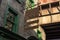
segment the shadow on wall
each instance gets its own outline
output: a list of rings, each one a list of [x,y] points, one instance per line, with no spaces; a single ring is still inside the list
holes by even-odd
[[[3,0],[0,0],[0,5],[2,1]]]
[[[38,40],[36,37],[32,36],[31,36],[26,40]]]
[[[35,8],[31,10],[27,10],[25,16],[25,29],[30,31],[27,32],[30,34],[30,37],[28,37],[28,40],[39,40],[35,37],[37,37],[37,35],[35,31],[33,29],[39,28],[38,27],[38,20],[39,22],[38,18],[39,14],[38,15],[39,11],[39,8]],[[37,31],[37,30],[36,29],[36,31]]]
[[[52,40],[60,40],[60,39],[49,39]]]
[[[35,8],[31,10],[27,10],[25,16],[25,27],[28,29],[33,29],[38,27],[38,23],[39,19],[38,21],[39,13],[39,8]]]

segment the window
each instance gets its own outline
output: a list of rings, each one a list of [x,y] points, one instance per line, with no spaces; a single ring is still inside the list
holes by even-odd
[[[5,27],[7,29],[11,31],[12,31],[16,32],[17,30],[18,20],[18,16],[12,8],[8,8],[8,11],[6,15],[6,19],[4,20],[6,20]]]
[[[7,15],[7,19],[12,21],[13,22],[14,22],[15,16],[12,12],[9,12]]]

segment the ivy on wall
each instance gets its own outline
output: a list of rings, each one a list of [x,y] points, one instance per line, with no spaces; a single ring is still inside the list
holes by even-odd
[[[26,9],[33,8],[35,5],[34,0],[26,0]]]

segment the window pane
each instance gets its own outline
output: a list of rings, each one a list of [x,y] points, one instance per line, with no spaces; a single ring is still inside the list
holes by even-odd
[[[13,24],[12,23],[7,21],[5,28],[6,28],[11,31],[13,26]]]
[[[44,15],[50,14],[49,13],[47,9],[43,9],[45,10],[41,10],[41,14]]]
[[[60,11],[55,7],[52,8],[48,10],[52,13],[58,13]]]
[[[6,22],[7,20],[6,24],[5,28],[6,28],[11,31],[13,27],[14,24],[15,26],[15,16],[11,11],[7,11],[9,12],[7,15],[7,17]]]
[[[14,22],[15,16],[15,15],[9,12],[7,16],[7,19],[13,22]]]

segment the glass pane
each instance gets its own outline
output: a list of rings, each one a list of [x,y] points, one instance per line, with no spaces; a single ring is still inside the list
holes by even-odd
[[[50,14],[49,13],[47,9],[43,9],[45,10],[41,10],[41,14],[44,15]]]
[[[14,22],[15,16],[15,15],[9,12],[7,16],[7,19],[13,22]]]
[[[52,15],[52,22],[59,22],[60,20],[60,14],[55,14],[57,15]]]
[[[58,13],[60,11],[56,8],[58,7],[54,7],[48,10],[52,13]]]
[[[40,17],[39,20],[39,24],[44,24],[51,23],[51,17],[50,16],[46,16],[44,17]]]
[[[13,24],[12,23],[7,21],[5,28],[6,28],[11,31],[13,26]]]

